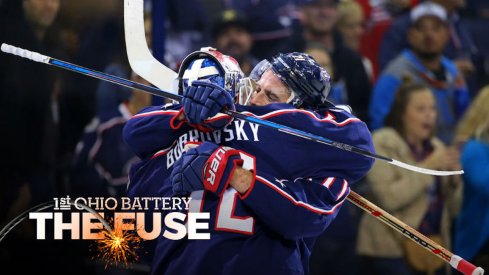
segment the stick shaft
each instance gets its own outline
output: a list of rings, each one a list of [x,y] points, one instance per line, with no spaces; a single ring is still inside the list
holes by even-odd
[[[456,269],[467,275],[483,274],[483,269],[476,267],[459,256],[455,255],[446,249],[403,222],[369,201],[353,191],[351,191],[347,198],[351,202],[374,217],[400,233],[432,253],[446,262]]]
[[[6,53],[18,56],[33,61],[55,66],[75,72],[98,79],[106,81],[133,89],[137,89],[154,95],[174,100],[180,102],[181,100],[181,96],[146,85],[131,81],[123,78],[100,72],[81,66],[67,62],[34,52],[24,49],[3,43],[1,46],[1,50]]]

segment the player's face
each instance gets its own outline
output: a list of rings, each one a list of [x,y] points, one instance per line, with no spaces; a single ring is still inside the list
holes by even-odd
[[[24,0],[23,5],[24,12],[27,20],[32,24],[36,25],[36,27],[41,27],[46,28],[50,26],[53,22],[58,12],[60,5],[60,0]]]
[[[266,70],[261,77],[257,82],[256,89],[250,101],[251,105],[258,106],[262,106],[273,103],[286,103],[288,100],[291,94],[287,86],[274,74],[272,70]]]
[[[406,107],[403,117],[404,130],[409,142],[418,142],[426,140],[431,137],[435,126],[436,118],[436,107],[435,99],[431,91],[427,89],[423,89],[412,93]]]

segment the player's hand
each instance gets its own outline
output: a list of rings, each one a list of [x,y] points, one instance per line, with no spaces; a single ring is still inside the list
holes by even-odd
[[[230,93],[218,85],[205,81],[194,81],[191,85],[184,90],[182,103],[185,116],[190,124],[199,125],[203,127],[201,130],[207,130],[211,131],[223,128],[231,122],[232,118],[226,115],[217,117],[215,117],[221,110],[226,109],[234,110],[234,100]]]
[[[229,185],[230,179],[236,167],[242,165],[243,161],[240,157],[239,151],[229,147],[219,146],[210,142],[205,142],[197,147],[189,149],[187,152],[184,152],[181,158],[175,162],[171,175],[171,179],[173,187],[174,194],[181,195],[189,193],[198,190],[207,190],[217,194],[221,195]]]

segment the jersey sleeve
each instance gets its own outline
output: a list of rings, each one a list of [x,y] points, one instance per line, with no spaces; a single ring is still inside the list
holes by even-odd
[[[126,124],[123,130],[123,134],[124,140],[131,148],[138,157],[143,158],[158,151],[159,149],[168,147],[183,133],[191,129],[189,125],[181,121],[177,121],[176,118],[180,113],[181,105],[176,104],[169,106],[154,106],[143,109],[142,111],[132,117]]]
[[[336,216],[340,208],[350,191],[349,183],[345,179],[333,177],[329,177],[321,179],[311,179],[299,178],[291,180],[285,179],[278,179],[267,174],[258,172],[252,185],[248,191],[240,197],[244,203],[252,210],[256,217],[273,230],[283,236],[284,238],[293,240],[301,238],[317,236],[325,230]]]
[[[256,175],[252,185],[241,198],[259,220],[266,224],[270,228],[287,239],[296,239],[317,236],[323,232],[336,216],[350,189],[350,185],[363,178],[373,164],[373,159],[320,143],[308,141],[293,135],[280,134],[280,139],[275,138],[278,134],[270,133],[273,141],[265,143],[266,146],[247,153],[255,154],[256,164]],[[339,142],[374,152],[372,139],[365,123],[344,110],[336,108],[314,111],[292,109],[285,106],[278,106],[277,110],[263,114],[256,114],[259,109],[252,111],[261,119],[271,121]],[[239,148],[245,152],[247,148]]]

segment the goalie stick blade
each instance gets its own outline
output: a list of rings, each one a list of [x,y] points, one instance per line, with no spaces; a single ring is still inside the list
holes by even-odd
[[[177,91],[173,84],[177,76],[177,73],[161,63],[153,56],[149,49],[146,41],[144,25],[144,0],[124,0],[124,22],[126,46],[129,63],[132,70],[137,74],[162,90],[171,92],[177,95]]]

